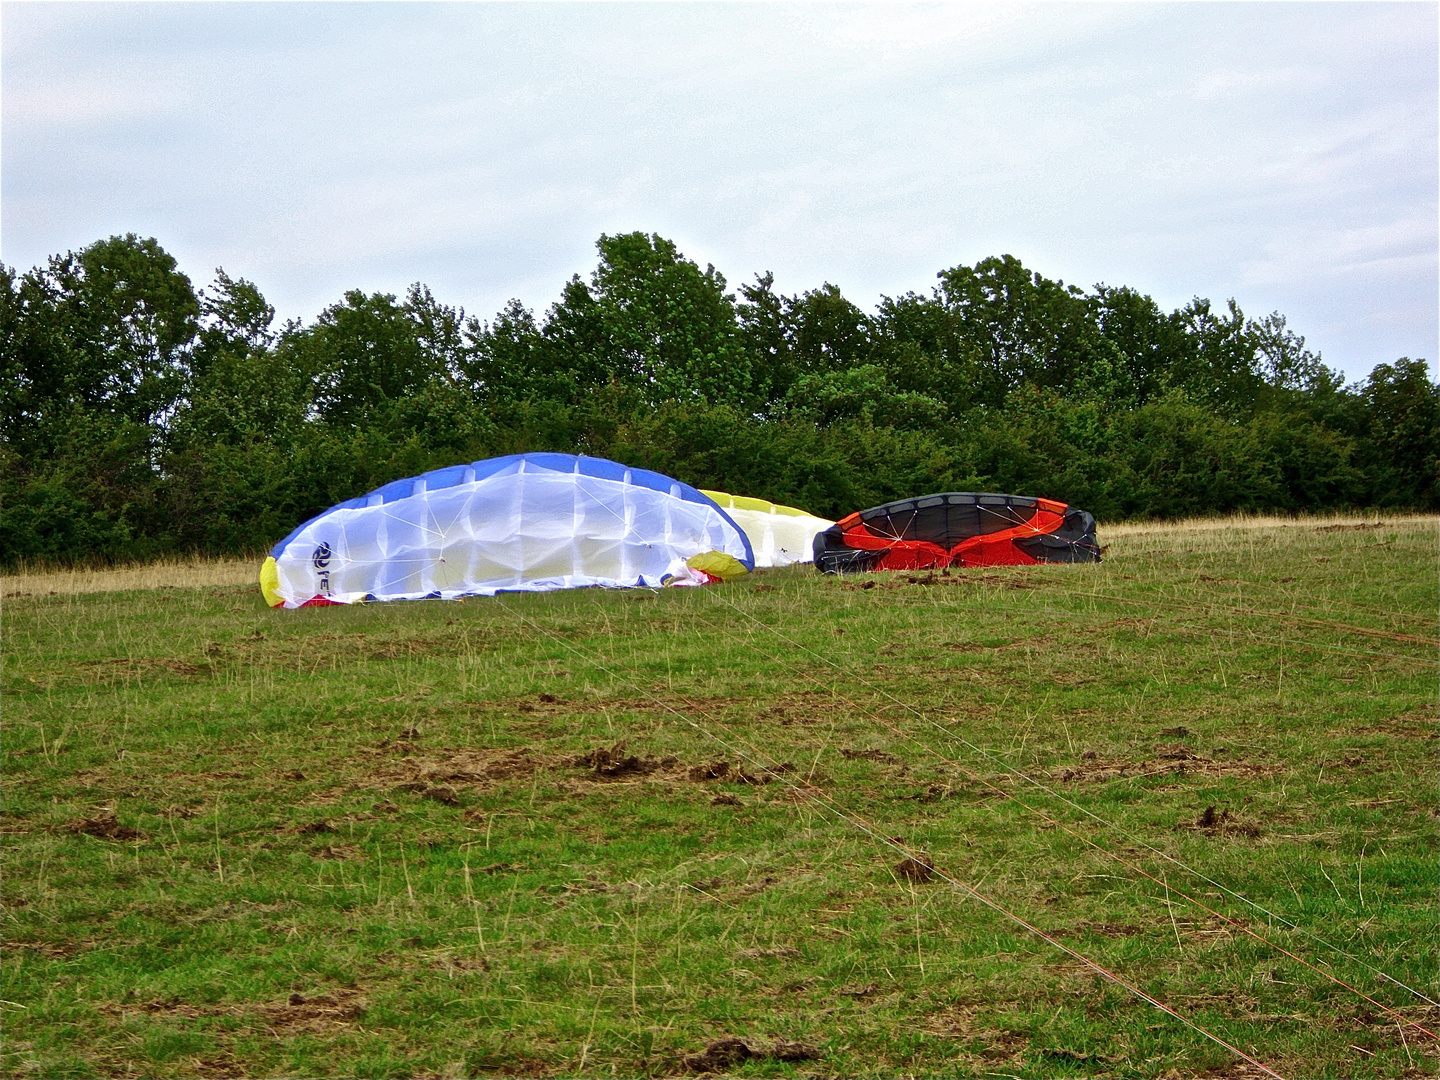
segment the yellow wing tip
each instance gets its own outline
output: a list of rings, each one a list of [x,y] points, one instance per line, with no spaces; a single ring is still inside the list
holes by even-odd
[[[733,557],[723,552],[713,550],[694,555],[687,559],[686,565],[692,569],[699,570],[712,577],[727,581],[747,573],[747,568]]]
[[[270,607],[280,607],[284,602],[278,591],[279,583],[278,566],[273,556],[267,556],[259,572],[259,585],[265,600]]]

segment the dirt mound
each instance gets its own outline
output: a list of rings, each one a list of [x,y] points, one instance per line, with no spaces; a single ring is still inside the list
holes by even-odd
[[[394,794],[406,794],[456,807],[466,805],[468,794],[500,781],[526,778],[539,771],[582,771],[581,777],[587,781],[624,783],[648,778],[656,782],[672,784],[719,782],[728,784],[763,785],[782,780],[803,785],[824,782],[826,778],[814,772],[802,777],[800,767],[788,761],[750,771],[745,765],[722,760],[690,764],[672,754],[654,756],[630,753],[627,739],[595,747],[580,754],[550,755],[530,749],[423,748],[410,739],[387,739],[361,752],[363,775],[357,780],[360,785]],[[883,757],[883,751],[868,751],[865,756]]]
[[[625,750],[627,740],[621,740],[611,747],[598,747],[571,760],[571,765],[588,769],[594,778],[611,779],[635,775],[646,775],[666,766],[674,765],[677,759],[672,756],[660,759],[650,757],[642,758],[636,755],[626,755]]]
[[[902,860],[893,867],[894,873],[900,878],[918,883],[928,882],[936,876],[933,863],[928,854],[924,852],[917,852],[915,857],[908,857]]]
[[[1263,827],[1256,821],[1234,814],[1227,808],[1218,809],[1214,806],[1207,806],[1197,818],[1188,822],[1182,822],[1176,826],[1176,830],[1190,830],[1202,832],[1210,836],[1236,836],[1253,838],[1262,835]]]
[[[816,1060],[821,1056],[815,1047],[800,1042],[778,1041],[768,1047],[752,1047],[742,1040],[732,1037],[726,1037],[710,1043],[703,1051],[683,1056],[683,1063],[686,1068],[696,1072],[712,1072],[727,1069],[751,1059],[768,1059],[785,1062]]]
[[[103,839],[126,841],[144,840],[147,835],[137,829],[120,824],[114,812],[106,812],[94,818],[84,819],[73,819],[66,824],[66,829],[72,833],[88,835]]]

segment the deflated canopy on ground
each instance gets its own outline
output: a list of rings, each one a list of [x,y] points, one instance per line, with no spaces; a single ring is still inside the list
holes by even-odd
[[[753,548],[756,568],[782,566],[811,560],[814,536],[832,526],[834,522],[814,516],[802,510],[754,498],[735,496],[714,490],[702,489],[702,493],[714,500],[746,533]]]
[[[1043,562],[1099,562],[1093,515],[1067,504],[1042,498],[990,493],[942,493],[890,503],[848,515],[814,539],[814,564],[826,573],[964,566],[1033,564]]]
[[[295,607],[331,603],[489,595],[506,590],[541,591],[584,586],[654,587],[666,584],[700,584],[753,570],[754,556],[745,532],[705,494],[669,477],[597,458],[538,452],[484,460],[394,482],[335,506],[304,524],[275,546],[260,573],[261,588],[271,606]]]

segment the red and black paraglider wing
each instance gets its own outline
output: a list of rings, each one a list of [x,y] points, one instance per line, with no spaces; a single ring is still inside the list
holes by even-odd
[[[925,569],[949,566],[1012,565],[1059,561],[1098,561],[1098,548],[1094,542],[1094,520],[1089,514],[1053,500],[991,493],[944,493],[890,503],[849,515],[815,539],[816,567],[829,572],[892,569]]]

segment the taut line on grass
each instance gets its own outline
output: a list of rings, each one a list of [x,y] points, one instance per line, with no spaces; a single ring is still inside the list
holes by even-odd
[[[632,679],[625,679],[590,652],[572,644],[502,602],[501,607],[525,624],[590,662],[612,677],[627,684],[634,692],[648,698],[739,759],[747,760],[763,771],[777,778],[795,793],[881,844],[929,867],[933,873],[964,893],[1082,964],[1106,980],[1124,989],[1220,1046],[1275,1080],[1285,1080],[1282,1076],[1258,1060],[1118,975],[1080,953],[931,862],[923,853],[908,847],[844,806],[826,792],[810,782],[797,783],[777,769],[778,764],[773,757],[744,740],[739,740],[750,752],[742,751]],[[728,732],[725,724],[682,695],[679,699],[690,709]],[[618,665],[637,677],[638,673],[626,665]]]
[[[921,711],[850,672],[859,684],[880,694],[924,722],[1010,773],[1123,837],[1295,931],[1323,945],[1427,1003],[1437,1004],[1434,1000],[1369,963],[1258,904],[1082,806],[940,724]],[[960,770],[970,779],[1015,802],[1019,806],[1136,872],[1171,891],[1172,887],[1144,869],[1019,799],[1016,795],[978,776],[964,765],[919,742],[862,705],[842,695],[836,695],[905,740]],[[1245,924],[1214,909],[1176,887],[1172,890],[1193,904],[1356,995],[1385,1012],[1435,1039],[1440,1036],[1368,995],[1361,990],[1279,945]],[[848,670],[768,626],[719,595],[715,598],[785,642],[838,670]],[[711,621],[701,619],[709,626],[746,645],[760,656],[786,666],[786,661],[761,651],[753,642],[743,641]],[[820,681],[792,668],[818,686]]]

